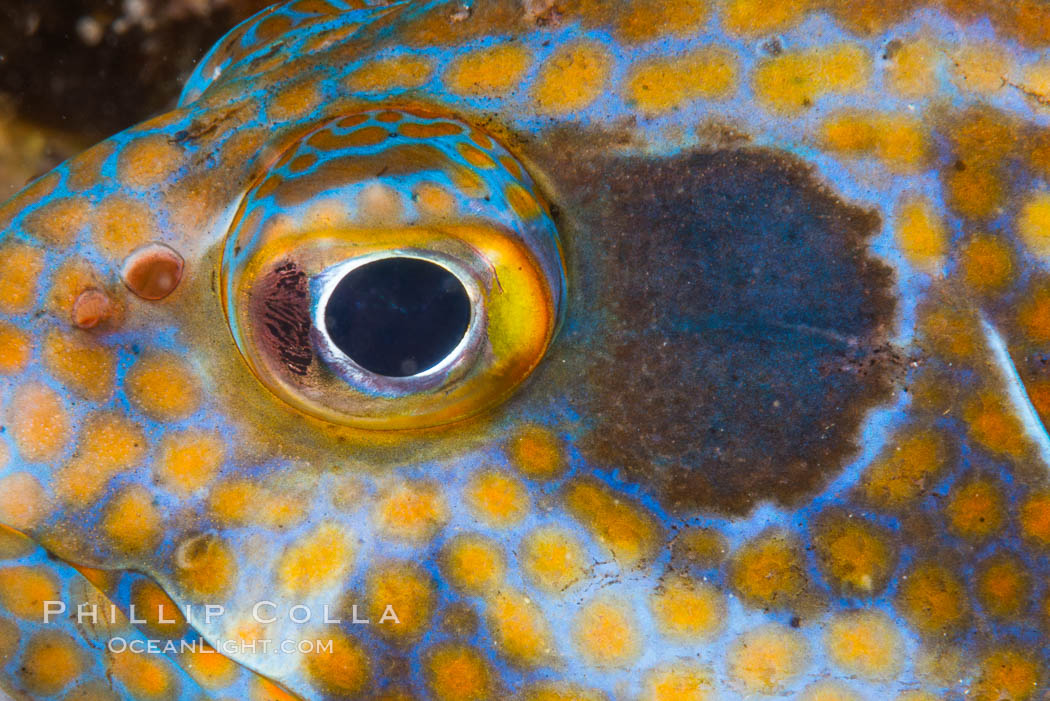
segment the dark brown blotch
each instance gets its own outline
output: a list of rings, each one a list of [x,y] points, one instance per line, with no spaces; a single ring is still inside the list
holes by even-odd
[[[895,313],[892,270],[869,254],[866,242],[881,224],[878,215],[848,203],[825,186],[808,165],[781,151],[746,148],[690,152],[662,158],[610,155],[609,149],[580,149],[578,137],[570,143],[553,140],[533,156],[552,176],[571,268],[573,297],[558,352],[579,375],[569,383],[568,397],[586,425],[579,446],[594,468],[615,470],[622,479],[647,485],[669,511],[742,513],[763,499],[792,505],[815,492],[852,458],[866,410],[890,398],[907,361],[888,344]]]

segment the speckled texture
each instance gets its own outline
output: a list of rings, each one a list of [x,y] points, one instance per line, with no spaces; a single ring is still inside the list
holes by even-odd
[[[297,0],[236,27],[189,78],[178,109],[108,139],[39,180],[0,209],[0,397],[0,522],[18,531],[0,542],[0,661],[5,685],[45,698],[102,683],[118,698],[178,698],[693,699],[783,696],[805,699],[1039,699],[1046,693],[1050,516],[1047,349],[1050,338],[1050,129],[1045,112],[1050,9],[1040,2],[791,1],[374,3]],[[439,260],[471,287],[478,333],[440,370],[399,383],[361,373],[326,346],[318,312],[329,282],[355,263],[395,254]],[[41,600],[76,589],[129,612],[135,602],[190,605],[188,621],[130,623],[145,639],[206,640],[227,654],[207,670],[184,654],[103,654],[87,642],[125,634],[127,622],[93,630],[34,621]],[[159,301],[127,289],[128,258],[161,243],[186,262],[177,286]],[[331,641],[331,649],[263,652],[252,640]],[[274,602],[277,620],[252,619],[258,601]],[[290,618],[292,605],[313,609],[309,624]]]

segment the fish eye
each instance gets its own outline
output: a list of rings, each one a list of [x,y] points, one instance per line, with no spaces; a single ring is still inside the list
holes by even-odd
[[[340,271],[322,295],[317,326],[322,343],[320,349],[332,364],[349,372],[371,373],[394,382],[406,377],[418,381],[463,357],[478,295],[470,295],[463,283],[453,272],[439,263],[419,258],[399,256],[354,265]]]
[[[458,120],[419,112],[382,110],[331,119],[286,148],[249,191],[234,218],[222,253],[221,282],[224,310],[237,347],[259,381],[278,398],[303,413],[333,423],[375,430],[419,429],[455,422],[490,408],[505,399],[540,362],[555,333],[565,294],[565,271],[557,229],[538,188],[519,161],[490,136]]]

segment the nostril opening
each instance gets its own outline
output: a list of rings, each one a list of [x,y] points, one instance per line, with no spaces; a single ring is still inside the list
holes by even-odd
[[[422,373],[441,363],[459,344],[467,332],[471,317],[471,302],[466,290],[458,278],[444,267],[425,260],[402,257],[383,259],[357,267],[345,275],[334,288],[324,309],[324,322],[328,336],[339,350],[365,370],[388,377],[406,377]]]

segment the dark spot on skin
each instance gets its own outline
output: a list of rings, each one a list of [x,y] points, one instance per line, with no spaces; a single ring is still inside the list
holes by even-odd
[[[781,151],[750,149],[693,152],[661,159],[611,155],[596,149],[582,155],[550,143],[546,166],[554,176],[564,220],[574,296],[561,342],[582,376],[568,384],[569,399],[589,426],[580,436],[580,448],[595,468],[616,470],[623,479],[648,485],[670,512],[743,513],[763,499],[790,505],[815,492],[851,458],[865,411],[890,397],[905,360],[886,343],[895,311],[891,269],[868,255],[867,240],[880,227],[878,215],[844,202],[819,181],[810,167]]]
[[[772,37],[766,41],[761,45],[762,51],[771,56],[778,56],[783,53],[784,47],[780,37]]]
[[[903,42],[899,39],[894,39],[888,41],[884,49],[883,60],[889,61],[893,59],[903,46]]]
[[[299,376],[305,376],[313,360],[313,352],[310,340],[311,323],[309,305],[309,293],[306,275],[295,263],[289,261],[279,265],[261,279],[253,291],[251,300],[252,313],[261,332],[259,336],[264,352],[280,361],[292,373]]]

